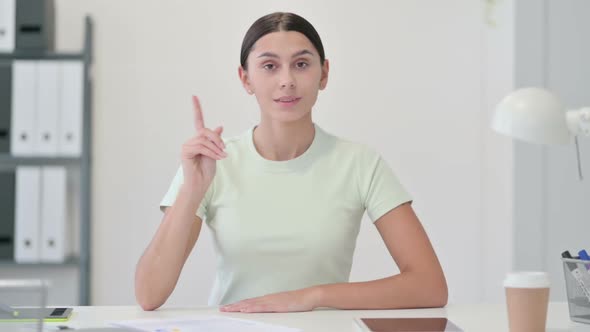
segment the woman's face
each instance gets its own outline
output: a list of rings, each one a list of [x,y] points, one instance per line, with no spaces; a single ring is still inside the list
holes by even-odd
[[[317,99],[318,91],[325,88],[327,81],[329,67],[327,59],[321,66],[318,52],[306,36],[296,31],[281,31],[267,34],[259,39],[254,45],[247,59],[247,72],[240,66],[239,74],[246,91],[251,94],[255,94],[264,116],[283,122],[295,121],[311,115],[311,110]]]

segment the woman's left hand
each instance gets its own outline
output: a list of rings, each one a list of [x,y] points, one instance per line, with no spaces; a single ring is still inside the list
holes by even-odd
[[[317,307],[318,299],[318,290],[313,288],[307,288],[299,290],[277,293],[244,300],[231,304],[219,307],[221,312],[242,312],[246,313],[269,312],[295,312],[310,311]]]

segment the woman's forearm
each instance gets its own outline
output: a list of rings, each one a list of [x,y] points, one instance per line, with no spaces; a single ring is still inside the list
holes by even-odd
[[[364,282],[341,283],[316,286],[308,289],[317,300],[316,307],[328,307],[340,309],[389,309],[410,308],[441,307],[446,305],[448,294],[446,282],[443,273],[433,275],[415,272],[405,272],[394,276],[376,280]]]
[[[205,193],[199,191],[191,191],[182,186],[174,203],[168,210],[154,237],[140,259],[136,268],[135,281],[135,290],[137,301],[144,310],[153,310],[162,305],[173,291],[188,254],[189,246],[194,245],[191,240],[196,241],[197,236],[200,231],[201,223],[195,223],[195,213]]]

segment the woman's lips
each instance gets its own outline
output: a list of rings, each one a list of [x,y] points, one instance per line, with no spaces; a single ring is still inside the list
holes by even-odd
[[[284,98],[276,99],[275,102],[281,106],[286,107],[291,107],[297,104],[301,99],[301,97],[294,97],[290,98]]]

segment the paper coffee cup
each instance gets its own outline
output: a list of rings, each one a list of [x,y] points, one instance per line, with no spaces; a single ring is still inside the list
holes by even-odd
[[[543,272],[512,272],[508,273],[504,281],[504,287],[517,288],[546,288],[550,287],[550,282],[547,273]]]
[[[548,276],[545,272],[514,272],[507,275],[504,282],[509,323],[510,332],[526,332],[545,331],[550,284]]]

